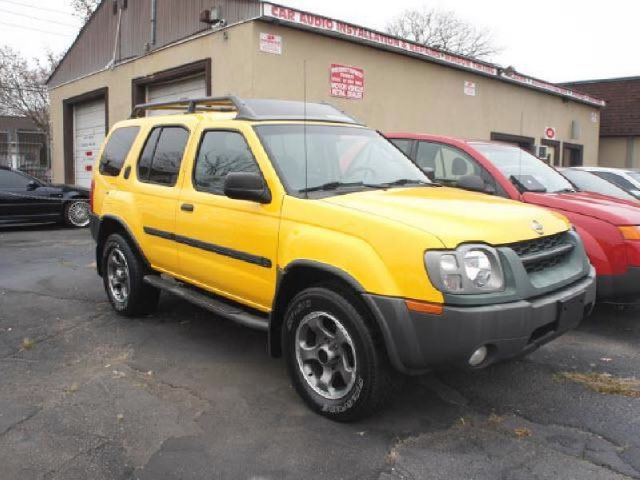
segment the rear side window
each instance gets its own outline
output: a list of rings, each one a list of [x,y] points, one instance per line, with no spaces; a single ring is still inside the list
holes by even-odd
[[[242,134],[230,131],[206,131],[203,136],[196,161],[193,178],[195,189],[215,194],[223,195],[225,178],[228,174],[237,172],[260,173],[259,168]]]
[[[134,141],[139,131],[139,127],[122,127],[113,131],[106,145],[100,160],[99,169],[100,174],[108,176],[118,176]]]
[[[150,133],[138,162],[137,170],[138,180],[148,183],[153,183],[168,186],[175,186],[185,149],[189,136],[189,131],[183,127],[156,127]]]

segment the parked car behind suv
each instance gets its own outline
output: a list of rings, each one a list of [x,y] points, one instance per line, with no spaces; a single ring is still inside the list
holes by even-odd
[[[594,273],[578,237],[565,218],[543,209],[501,199],[436,186],[383,136],[360,125],[328,105],[225,97],[142,107],[136,110],[182,108],[193,113],[132,119],[114,125],[94,169],[92,232],[96,241],[97,266],[113,309],[125,316],[148,313],[156,307],[160,290],[167,290],[241,324],[268,332],[271,355],[284,355],[295,388],[312,409],[335,420],[352,420],[372,412],[389,398],[399,372],[412,374],[450,363],[478,368],[531,351],[577,325],[594,302]]]
[[[636,203],[639,207],[638,199],[629,193],[610,182],[600,177],[589,171],[573,167],[568,168],[561,168],[557,170],[576,187],[578,191],[591,192]]]
[[[640,302],[640,210],[635,202],[629,202],[594,193],[578,192],[571,183],[554,169],[532,155],[516,146],[494,142],[464,140],[448,137],[422,134],[392,133],[387,135],[397,146],[411,157],[418,166],[438,182],[447,185],[491,194],[549,208],[568,217],[582,238],[588,255],[597,272],[598,284],[598,298],[603,301],[617,303]]]
[[[72,227],[86,227],[89,223],[89,190],[77,186],[48,184],[24,173],[0,165],[0,226],[5,225],[44,223],[63,223]]]
[[[622,189],[637,199],[640,199],[640,171],[636,169],[608,168],[609,167],[574,167],[575,169],[579,169],[587,171],[613,184]]]

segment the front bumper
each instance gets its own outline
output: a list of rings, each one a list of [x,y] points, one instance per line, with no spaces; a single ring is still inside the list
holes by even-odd
[[[620,304],[633,303],[640,303],[640,267],[629,267],[625,273],[621,275],[599,275],[597,278],[597,291],[598,299],[608,303]]]
[[[490,354],[480,368],[499,361],[526,354],[577,326],[594,305],[596,295],[595,272],[592,267],[589,275],[574,283],[557,291],[533,299],[476,307],[445,307],[441,316],[409,311],[403,299],[364,294],[364,299],[374,313],[382,331],[390,359],[396,369],[408,374],[418,374],[443,365],[466,365],[473,352],[481,346],[487,346]]]

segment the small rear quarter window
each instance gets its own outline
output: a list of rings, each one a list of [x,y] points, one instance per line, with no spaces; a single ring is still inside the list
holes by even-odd
[[[139,131],[139,127],[122,127],[114,130],[108,140],[100,160],[99,169],[100,174],[108,176],[117,176],[119,175],[125,160]]]

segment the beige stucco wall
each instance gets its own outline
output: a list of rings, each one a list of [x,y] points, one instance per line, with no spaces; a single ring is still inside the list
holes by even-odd
[[[398,131],[423,132],[489,140],[492,131],[536,138],[538,145],[547,126],[556,127],[557,140],[584,145],[584,164],[597,165],[599,126],[599,109],[486,77],[456,70],[413,58],[345,41],[261,22],[256,22],[253,53],[256,72],[260,72],[260,82],[254,83],[254,96],[274,96],[282,98],[301,98],[304,92],[303,65],[307,61],[307,96],[310,101],[329,101],[381,131]],[[332,63],[355,66],[365,69],[365,100],[345,100],[331,97],[329,93],[329,70]],[[283,39],[283,56],[262,53],[257,49],[260,31],[281,35]],[[476,97],[464,95],[464,81],[476,82]],[[579,122],[579,138],[571,138],[573,120]],[[592,121],[592,114],[596,114],[597,122]]]
[[[305,91],[303,69],[306,60],[307,78],[306,90],[308,101],[328,101],[381,131],[401,131],[425,132],[488,140],[492,131],[536,138],[537,145],[547,126],[556,127],[558,140],[584,145],[584,162],[588,165],[597,165],[599,123],[591,120],[597,108],[470,73],[463,72],[409,57],[341,40],[262,22],[253,22],[226,29],[227,39],[219,32],[156,52],[134,61],[55,89],[51,91],[53,134],[53,176],[56,181],[64,180],[62,108],[63,100],[103,87],[109,87],[109,119],[111,124],[129,116],[131,107],[131,79],[143,76],[208,57],[212,58],[212,93],[217,96],[232,93],[250,98],[302,99]],[[342,100],[329,95],[329,70],[332,63],[356,66],[365,69],[365,96],[363,100]],[[283,36],[283,55],[276,55],[259,52],[259,32],[273,33]],[[464,81],[476,82],[476,97],[466,96],[463,92]],[[579,138],[571,138],[572,121],[579,123]]]
[[[606,167],[625,167],[626,163],[628,138],[624,137],[604,137],[600,139],[599,154],[599,165]]]
[[[599,156],[599,165],[608,167],[627,168],[640,168],[640,137],[603,137],[600,139]]]

